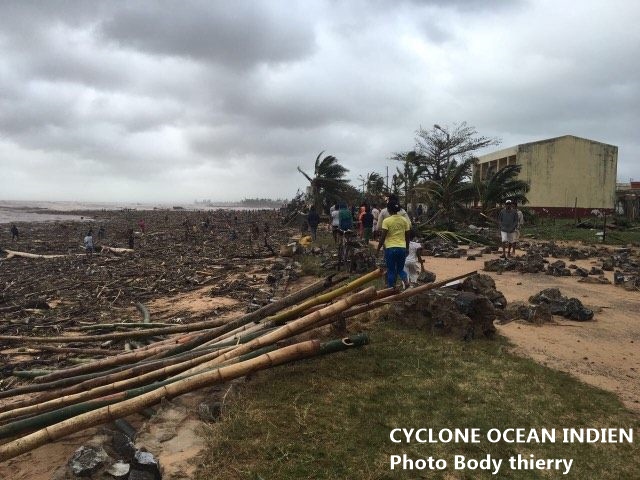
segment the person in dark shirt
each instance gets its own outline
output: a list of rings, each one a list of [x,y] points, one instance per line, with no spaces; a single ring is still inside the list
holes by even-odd
[[[15,224],[13,226],[12,224],[11,231],[10,229],[12,236],[12,241],[18,241],[19,239],[19,233],[18,229]]]
[[[317,234],[317,229],[320,222],[320,217],[317,211],[315,206],[311,206],[309,212],[307,216],[307,222],[309,226],[311,233],[312,240],[316,242]]]
[[[498,222],[501,234],[502,245],[503,253],[502,258],[511,257],[511,252],[515,253],[516,231],[518,227],[518,216],[517,211],[513,208],[513,204],[511,200],[506,200],[505,207],[500,212],[498,216]]]
[[[365,205],[365,212],[362,216],[363,238],[366,242],[370,241],[372,237],[374,217],[372,213],[369,205]]]

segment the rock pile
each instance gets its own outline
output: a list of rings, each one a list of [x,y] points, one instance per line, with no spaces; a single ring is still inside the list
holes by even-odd
[[[498,310],[506,307],[506,301],[501,292],[495,290],[495,284],[491,278],[485,275],[478,275],[467,279],[455,288],[441,288],[408,299],[400,304],[392,306],[389,318],[399,318],[404,323],[414,327],[426,330],[438,335],[445,335],[465,340],[470,340],[483,337],[492,338],[496,331],[493,322],[498,316]]]
[[[593,319],[594,312],[583,305],[578,298],[570,298],[563,296],[558,288],[548,288],[529,298],[529,302],[534,305],[538,305],[545,304],[549,306],[551,314],[560,315],[568,319],[578,321],[587,321]]]

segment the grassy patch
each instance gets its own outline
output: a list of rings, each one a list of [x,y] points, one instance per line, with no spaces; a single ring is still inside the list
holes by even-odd
[[[601,244],[601,237],[596,236],[596,232],[602,232],[602,221],[599,222],[599,228],[590,229],[580,228],[576,228],[574,220],[568,219],[559,219],[553,220],[546,219],[543,224],[542,220],[538,224],[523,227],[522,233],[525,237],[533,235],[536,239],[547,240],[580,241],[590,244]],[[633,227],[628,229],[614,230],[607,230],[606,244],[616,245],[617,244],[640,243],[640,230]]]
[[[568,478],[610,479],[637,478],[640,466],[638,445],[523,444],[489,443],[485,440],[478,444],[394,444],[388,439],[391,428],[480,428],[484,433],[491,428],[635,427],[640,427],[638,417],[626,411],[614,395],[588,386],[571,377],[508,353],[506,341],[476,341],[469,343],[427,336],[424,332],[378,323],[371,335],[373,343],[363,349],[315,359],[258,373],[244,387],[222,421],[207,428],[208,449],[197,479],[281,479],[298,478],[331,479],[440,478],[557,478],[563,475],[555,471],[511,471],[504,466],[497,477],[485,472],[452,470],[453,455],[457,454],[478,459],[487,455],[505,459],[518,453],[543,458],[574,458],[574,463]],[[450,466],[443,472],[425,470],[409,472],[389,471],[389,455],[404,453],[414,458],[434,457],[446,459]]]

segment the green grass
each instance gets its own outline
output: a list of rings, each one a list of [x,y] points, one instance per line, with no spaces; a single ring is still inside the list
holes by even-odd
[[[530,236],[535,236],[536,239],[545,240],[581,241],[590,244],[602,244],[600,237],[596,236],[596,232],[602,232],[602,221],[599,221],[599,228],[591,229],[578,228],[574,227],[575,221],[571,219],[558,219],[554,221],[547,219],[542,224],[540,220],[537,225],[526,226],[521,230],[525,239]],[[617,244],[640,243],[640,229],[632,229],[614,230],[607,230],[606,244],[616,245]]]
[[[457,471],[452,468],[454,454],[480,459],[488,454],[503,460],[518,453],[544,458],[573,458],[574,464],[567,478],[596,479],[640,479],[640,448],[636,445],[596,444],[492,444],[485,441],[479,444],[393,444],[389,439],[390,430],[397,427],[418,428],[479,428],[484,432],[491,428],[527,428],[604,427],[635,428],[637,436],[640,421],[638,416],[627,411],[613,394],[588,386],[567,375],[510,354],[505,340],[464,342],[429,336],[424,332],[379,322],[371,333],[372,343],[363,349],[345,352],[256,373],[243,387],[221,422],[206,428],[208,446],[197,479],[278,479],[507,478],[559,478],[564,476],[556,471],[512,471],[503,466],[498,477],[479,471]],[[451,465],[444,471],[389,471],[389,455],[405,453],[414,458],[444,458]]]

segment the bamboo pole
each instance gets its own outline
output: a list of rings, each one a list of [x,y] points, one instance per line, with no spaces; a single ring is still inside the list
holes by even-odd
[[[5,395],[5,397],[28,393],[44,392],[37,396],[20,399],[11,403],[0,405],[0,422],[29,412],[20,410],[43,402],[89,390],[137,375],[141,375],[167,366],[176,364],[219,350],[219,348],[211,348],[211,349],[193,352],[189,352],[167,359],[143,361],[133,365],[120,366],[106,371],[57,380],[43,384],[33,384],[7,391],[13,395]]]
[[[354,305],[360,304],[368,301],[376,296],[376,290],[372,286],[362,291],[355,293],[350,296],[340,300],[335,303],[300,318],[282,326],[276,330],[254,339],[247,343],[240,345],[228,352],[220,355],[212,360],[202,364],[186,372],[188,374],[195,373],[215,366],[227,360],[247,353],[251,351],[277,342],[281,340],[292,336],[327,318],[335,316]]]
[[[384,272],[383,269],[376,269],[339,288],[331,291],[323,295],[320,295],[290,309],[270,316],[264,319],[265,322],[270,321],[276,324],[281,324],[292,318],[296,317],[308,309],[318,305],[330,302],[330,301],[356,289],[382,276]]]
[[[70,377],[93,371],[100,370],[113,366],[125,364],[144,359],[162,350],[163,346],[142,351],[138,350],[119,356],[108,357],[94,362],[56,371],[44,376],[39,377],[33,380],[37,383],[49,382],[58,379]]]
[[[183,372],[206,361],[216,357],[221,354],[217,351],[173,365],[169,365],[151,370],[144,374],[144,369],[134,368],[105,377],[106,383],[101,386],[90,389],[86,386],[79,389],[77,393],[66,395],[57,394],[51,400],[33,405],[11,410],[0,415],[2,420],[40,413],[45,423],[59,414],[50,414],[50,410],[61,409],[67,406],[81,402],[88,402],[99,397],[110,398],[114,395],[138,386],[149,384],[156,380]],[[39,427],[49,423],[39,424],[32,418],[17,421],[0,427],[0,438],[14,435],[26,428]],[[232,350],[227,348],[222,352]]]
[[[179,395],[208,386],[220,383],[249,374],[253,372],[315,355],[321,353],[321,344],[317,339],[292,345],[258,357],[210,371],[198,374],[161,387],[133,398],[99,408],[76,416],[32,433],[0,446],[0,461],[5,461],[76,432],[92,426],[129,415],[159,402],[164,398],[172,398]],[[351,345],[345,344],[346,349]]]
[[[477,271],[473,271],[467,273],[446,279],[441,281],[423,285],[413,288],[408,289],[394,295],[390,295],[385,299],[379,300],[363,305],[357,305],[344,312],[343,317],[347,318],[396,302],[400,301],[436,288],[443,287],[449,283],[477,274]]]
[[[285,308],[305,300],[310,297],[319,293],[334,284],[340,282],[349,277],[339,277],[339,280],[333,280],[333,274],[322,281],[313,284],[297,292],[291,294],[277,302],[266,306],[256,311],[234,320],[223,326],[206,333],[201,334],[192,340],[172,349],[156,355],[155,358],[163,358],[184,351],[194,349],[203,344],[235,329],[253,322],[257,322],[266,317]]]

